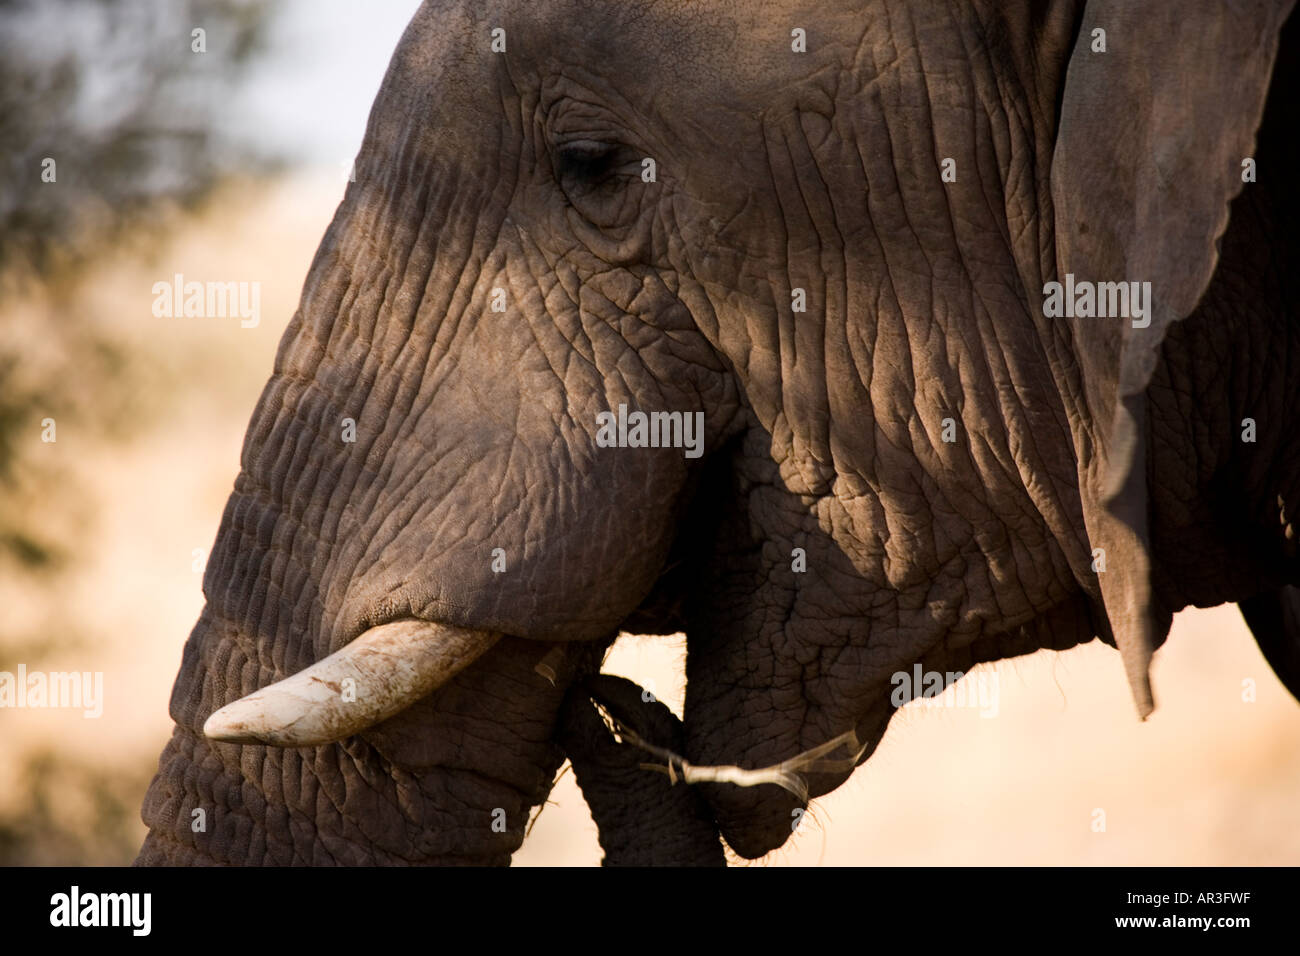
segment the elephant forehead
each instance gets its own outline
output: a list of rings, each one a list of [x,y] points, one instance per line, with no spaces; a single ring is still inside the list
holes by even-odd
[[[741,97],[762,105],[762,97],[808,74],[812,63],[833,57],[849,64],[866,31],[884,35],[889,23],[884,4],[869,4],[861,0],[819,0],[815,3],[786,0],[749,0],[741,8],[729,0],[639,0],[635,2],[563,0],[543,4],[518,0],[446,0],[426,3],[414,19],[399,50],[399,61],[414,74],[439,78],[482,76],[472,71],[500,60],[514,83],[573,70],[588,70],[605,88],[665,103],[705,105]]]

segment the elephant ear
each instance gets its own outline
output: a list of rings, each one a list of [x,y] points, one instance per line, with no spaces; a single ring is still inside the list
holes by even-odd
[[[1073,274],[1074,282],[1151,282],[1147,314],[1141,321],[1124,318],[1067,318],[1081,373],[1086,426],[1075,431],[1085,523],[1093,548],[1104,548],[1106,572],[1097,575],[1114,642],[1120,651],[1140,717],[1145,719],[1154,708],[1149,672],[1152,653],[1167,632],[1171,615],[1154,607],[1150,579],[1147,476],[1148,426],[1145,394],[1168,327],[1191,313],[1210,282],[1232,200],[1243,187],[1243,160],[1251,156],[1277,51],[1279,31],[1294,2],[1187,0],[1176,3],[1138,4],[1125,0],[1087,2],[1066,73],[1051,172],[1058,278]]]

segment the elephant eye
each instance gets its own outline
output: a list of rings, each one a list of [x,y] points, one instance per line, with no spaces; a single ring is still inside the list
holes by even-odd
[[[553,146],[552,159],[556,182],[569,208],[573,209],[589,224],[601,229],[611,229],[625,224],[635,217],[642,206],[642,196],[626,187],[637,179],[639,164],[633,148],[620,141],[574,137]]]
[[[608,143],[590,140],[577,140],[561,145],[556,152],[556,172],[562,181],[586,185],[598,184],[607,177],[614,168],[620,151],[618,146]]]

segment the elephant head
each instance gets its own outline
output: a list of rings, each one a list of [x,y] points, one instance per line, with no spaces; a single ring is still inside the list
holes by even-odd
[[[186,645],[170,708],[176,727],[146,800],[143,863],[505,863],[568,751],[613,862],[721,862],[717,833],[746,858],[782,845],[801,806],[837,786],[873,751],[895,709],[895,679],[1099,638],[1118,645],[1142,716],[1153,706],[1146,667],[1177,608],[1274,594],[1299,577],[1278,510],[1300,506],[1283,407],[1300,376],[1262,361],[1297,325],[1280,281],[1295,249],[1275,226],[1293,205],[1269,82],[1290,2],[1192,3],[1136,13],[1118,0],[954,4],[903,0],[727,3],[426,2],[405,32],[374,106],[352,182],[317,254],[245,439],[241,466],[204,579],[206,606]],[[684,722],[625,684],[597,676],[605,648],[620,630],[688,635]],[[1051,289],[1134,282],[1127,309],[1050,308]],[[1246,446],[1233,422],[1249,416],[1259,431]]]

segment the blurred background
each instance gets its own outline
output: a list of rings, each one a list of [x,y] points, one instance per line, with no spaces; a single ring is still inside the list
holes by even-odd
[[[0,0],[0,671],[102,671],[103,716],[87,719],[79,709],[0,709],[0,864],[129,864],[143,837],[139,804],[171,727],[166,706],[183,644],[200,610],[202,567],[238,468],[241,439],[318,242],[340,198],[384,69],[417,0]],[[1233,607],[1181,613],[1154,670],[1159,709],[1147,723],[1137,722],[1117,654],[1100,644],[1001,663],[974,676],[994,698],[968,707],[952,696],[909,705],[895,718],[877,754],[838,792],[816,803],[790,843],[756,865],[879,864],[1300,864],[1300,708],[1275,679]],[[601,859],[594,826],[570,773],[564,772],[515,863],[591,865]],[[179,273],[199,281],[260,281],[262,321],[154,317],[152,286]],[[685,639],[624,636],[605,669],[634,678],[681,714]]]

